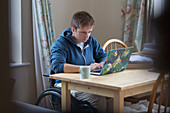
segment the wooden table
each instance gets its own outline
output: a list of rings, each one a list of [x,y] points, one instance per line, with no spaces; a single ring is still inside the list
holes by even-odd
[[[61,80],[62,82],[62,111],[64,112],[68,111],[68,113],[71,109],[70,98],[70,90],[74,90],[89,93],[110,97],[114,98],[114,102],[113,107],[115,113],[121,112],[120,113],[124,112],[124,98],[127,97],[147,92],[151,91],[156,80],[159,75],[159,73],[148,72],[148,70],[144,69],[136,69],[132,70],[128,69],[121,72],[114,73],[101,76],[95,75],[91,75],[91,79],[80,79],[80,73],[62,73],[51,75],[50,74],[50,78],[55,79]]]

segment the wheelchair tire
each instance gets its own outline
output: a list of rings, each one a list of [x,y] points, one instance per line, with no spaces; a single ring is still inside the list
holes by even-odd
[[[49,89],[47,90],[46,90],[40,94],[40,95],[36,100],[35,105],[46,108],[58,111],[61,111],[61,94],[56,91],[58,90],[54,89]],[[48,100],[50,104],[48,107],[43,104],[42,102],[46,97],[46,100]],[[59,100],[57,102],[52,100]],[[54,98],[56,99],[51,99]]]
[[[40,94],[40,95],[37,99],[35,103],[35,105],[47,108],[54,110],[62,112],[61,111],[61,88],[59,87],[52,87],[54,88],[49,88]],[[86,101],[77,100],[76,98],[71,95],[71,112],[76,113],[97,113],[97,109],[90,105],[90,103]],[[41,104],[41,101],[47,97],[49,96],[50,106],[49,108],[49,106],[47,107],[46,106]]]
[[[61,88],[59,87],[52,87],[54,88],[49,88],[44,91],[45,92],[50,91],[54,91],[60,94],[61,94]]]

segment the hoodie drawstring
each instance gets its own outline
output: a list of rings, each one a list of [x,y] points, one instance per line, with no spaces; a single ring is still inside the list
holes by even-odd
[[[90,46],[88,45],[87,45],[80,51],[82,51],[82,55],[85,62],[85,65],[87,65],[86,59],[83,53],[84,50],[88,47]]]

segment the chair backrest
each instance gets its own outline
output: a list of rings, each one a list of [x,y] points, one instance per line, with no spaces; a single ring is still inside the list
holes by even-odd
[[[112,49],[123,48],[128,47],[124,42],[118,39],[111,39],[107,41],[106,41],[103,46],[102,48],[107,52]]]
[[[170,76],[168,76],[168,79],[165,73],[163,72],[161,72],[153,87],[152,92],[150,99],[149,105],[148,108],[148,113],[151,113],[153,108],[154,100],[155,102],[155,97],[159,88],[161,89],[160,91],[159,100],[158,113],[160,112],[161,105],[163,104],[164,106],[164,113],[166,113],[166,110],[168,102],[169,99],[168,99],[170,91]],[[162,101],[164,97],[164,102],[162,102]]]

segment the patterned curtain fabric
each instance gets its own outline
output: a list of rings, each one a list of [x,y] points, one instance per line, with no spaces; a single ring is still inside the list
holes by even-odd
[[[122,1],[121,10],[121,39],[129,46],[133,45],[135,46],[135,50],[140,51],[141,49],[142,40],[143,30],[144,16],[145,4],[145,0],[122,0],[121,3]]]
[[[50,0],[35,0],[36,12],[37,16],[37,20],[39,32],[40,42],[41,47],[42,57],[41,55],[43,62],[43,73],[51,74],[50,73],[51,68],[50,57],[50,48],[52,44],[55,39],[55,33],[53,21],[52,15],[51,4]]]
[[[43,77],[44,72],[45,73],[50,74],[51,67],[50,58],[50,48],[55,38],[55,33],[52,16],[51,4],[50,0],[32,0],[32,5],[33,23],[33,31],[34,43],[34,47],[35,71],[35,75],[37,92],[37,96],[41,95],[39,94],[41,93],[49,87],[49,81],[47,77]],[[48,107],[50,104],[47,98],[45,101],[44,99],[44,106]]]

